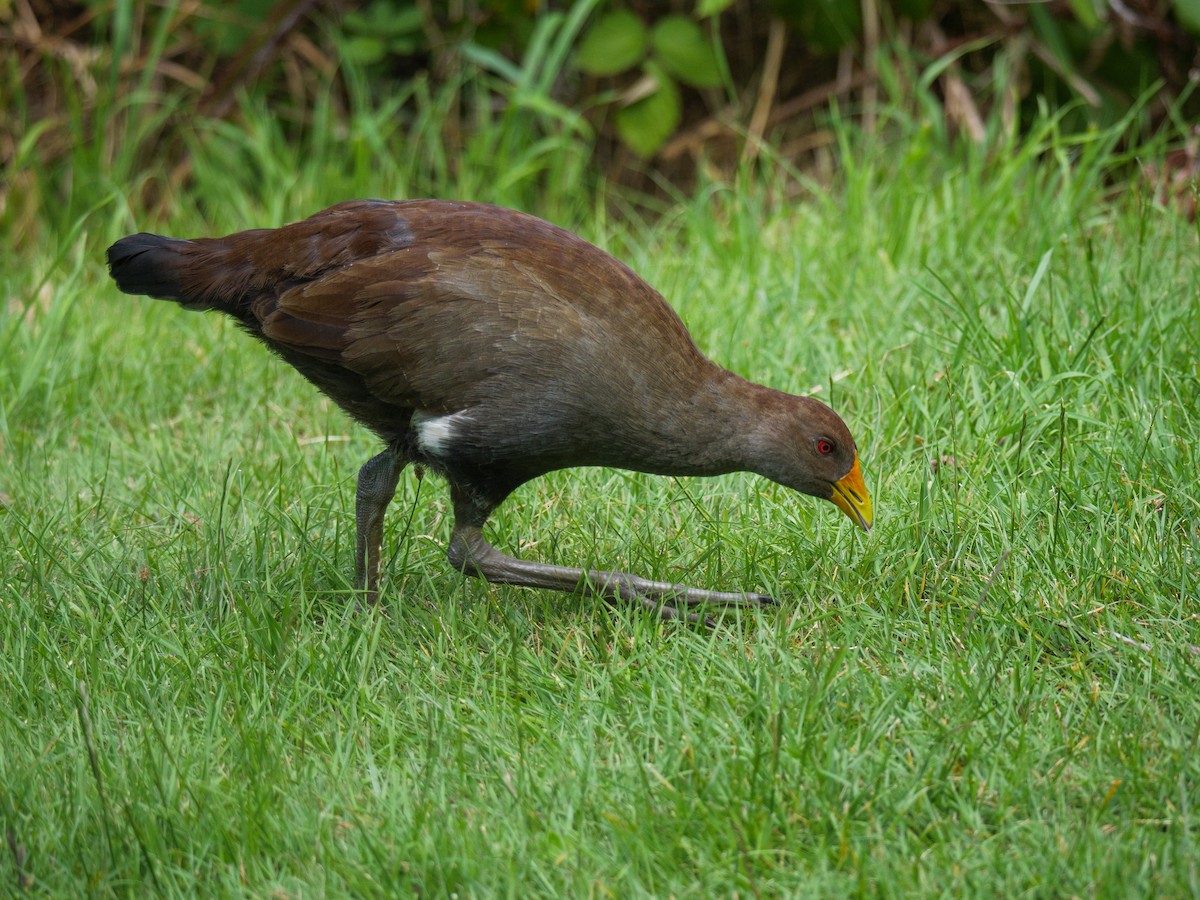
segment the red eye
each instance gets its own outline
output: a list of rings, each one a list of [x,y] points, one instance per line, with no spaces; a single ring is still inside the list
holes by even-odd
[[[832,453],[834,448],[831,442],[825,439],[820,439],[817,443],[817,449],[820,454],[824,455],[828,455]]]

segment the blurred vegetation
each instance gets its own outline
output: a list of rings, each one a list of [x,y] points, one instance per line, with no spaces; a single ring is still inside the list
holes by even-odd
[[[1185,140],[1196,105],[1200,0],[1063,0],[967,4],[941,0],[577,0],[377,0],[357,5],[315,0],[166,0],[153,4],[114,0],[0,0],[0,231],[22,244],[46,221],[64,226],[118,194],[143,211],[161,215],[193,177],[199,146],[224,140],[231,164],[254,167],[236,151],[236,132],[248,106],[270,112],[281,147],[293,147],[300,160],[312,142],[342,141],[348,166],[366,166],[382,144],[403,144],[412,162],[394,185],[418,193],[472,188],[468,165],[484,183],[521,180],[533,205],[552,181],[578,178],[582,187],[623,186],[642,196],[689,188],[698,177],[725,179],[764,156],[819,179],[835,170],[836,130],[827,126],[830,106],[871,133],[894,124],[928,132],[930,141],[1000,147],[1051,108],[1067,131],[1105,127],[1138,110],[1131,134],[1139,139],[1167,128],[1180,138],[1174,153],[1152,170],[1154,178],[1174,185],[1186,204],[1196,168],[1195,146]],[[107,172],[106,183],[77,183],[75,171]]]

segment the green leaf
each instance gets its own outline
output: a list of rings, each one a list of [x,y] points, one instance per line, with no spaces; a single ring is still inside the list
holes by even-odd
[[[1029,8],[1030,21],[1034,32],[1050,52],[1063,66],[1065,70],[1069,72],[1074,71],[1075,67],[1067,37],[1059,21],[1051,15],[1042,7],[1035,5]]]
[[[1094,28],[1100,25],[1101,21],[1100,17],[1095,7],[1093,0],[1069,0],[1069,4],[1077,20],[1089,29]]]
[[[647,66],[647,75],[657,80],[657,88],[650,94],[616,111],[614,119],[617,132],[622,141],[641,157],[650,158],[676,130],[681,120],[682,107],[679,89],[673,80],[656,66]]]
[[[1200,0],[1174,0],[1174,8],[1176,17],[1184,28],[1193,34],[1200,34]]]
[[[659,20],[654,27],[652,39],[657,58],[668,72],[687,84],[697,87],[713,87],[721,84],[721,71],[714,48],[695,21],[683,15],[671,15]]]
[[[625,9],[608,13],[596,21],[581,41],[575,62],[579,69],[591,75],[604,76],[619,74],[641,61],[645,55],[647,43],[647,29],[639,17]]]
[[[719,14],[732,5],[733,0],[699,0],[696,4],[695,14],[697,18],[704,18]]]
[[[854,43],[862,32],[862,12],[860,3],[843,0],[771,0],[770,7],[792,25],[802,38],[820,52],[836,52]]]
[[[376,2],[364,9],[352,10],[345,15],[342,21],[346,29],[361,34],[382,39],[394,36],[407,35],[421,32],[423,22],[421,10],[415,6],[404,8],[397,10],[389,3]]]
[[[377,63],[383,59],[387,49],[382,39],[361,35],[357,35],[346,39],[342,45],[342,51],[346,58],[355,62],[366,65]]]

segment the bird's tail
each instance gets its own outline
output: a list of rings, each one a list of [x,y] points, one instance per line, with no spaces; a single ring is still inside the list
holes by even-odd
[[[241,266],[231,265],[225,248],[220,242],[206,239],[186,240],[145,233],[140,233],[120,239],[107,250],[107,259],[110,274],[122,292],[175,301],[190,309],[215,309],[238,316],[246,294],[243,284],[234,285]]]
[[[183,259],[181,249],[188,241],[144,233],[140,233],[120,239],[107,250],[107,258],[110,274],[121,291],[131,294],[143,295],[185,303],[187,299],[178,273]]]
[[[276,229],[252,229],[217,238],[178,239],[143,233],[123,238],[108,248],[107,256],[110,274],[123,292],[171,300],[192,309],[213,309],[223,311],[248,324],[257,316],[251,307],[255,302],[364,258],[411,246],[413,238],[395,204],[378,201],[347,201],[299,222]]]

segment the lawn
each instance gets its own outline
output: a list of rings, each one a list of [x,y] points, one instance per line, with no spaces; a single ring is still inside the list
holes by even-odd
[[[1111,131],[1066,141],[1049,121],[991,153],[932,149],[919,133],[872,140],[846,132],[837,179],[821,186],[768,173],[680,198],[649,223],[624,219],[615,205],[555,195],[532,207],[624,258],[674,304],[707,354],[746,377],[831,402],[855,432],[878,520],[868,536],[834,509],[749,475],[680,481],[602,469],[560,472],[520,489],[491,521],[496,545],[537,560],[615,568],[711,587],[763,590],[781,599],[779,609],[728,614],[711,630],[611,610],[592,600],[463,580],[445,561],[449,500],[437,478],[404,476],[388,521],[382,613],[357,609],[351,594],[354,473],[377,448],[372,438],[229,322],[118,293],[105,275],[103,248],[147,224],[115,184],[74,229],[52,229],[0,269],[0,811],[8,836],[0,892],[257,896],[833,896],[850,894],[1184,896],[1200,894],[1200,584],[1200,362],[1198,229],[1156,199]],[[218,142],[162,231],[186,236],[282,223],[353,195],[405,196],[410,186],[383,168],[339,169],[337,151],[282,163],[253,189],[227,179]],[[515,202],[505,183],[476,172],[470,199]]]

